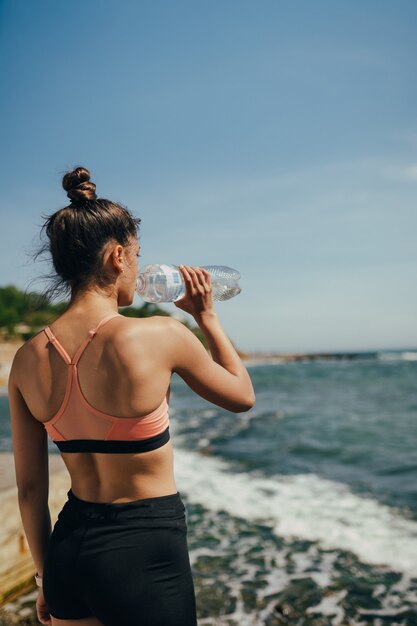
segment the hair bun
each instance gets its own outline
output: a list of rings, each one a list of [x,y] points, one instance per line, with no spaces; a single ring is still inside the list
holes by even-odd
[[[90,171],[83,167],[79,166],[74,169],[67,172],[63,177],[62,184],[65,191],[67,191],[67,196],[74,202],[82,202],[88,200],[94,200],[98,197],[95,192],[96,188],[96,185],[90,181]]]

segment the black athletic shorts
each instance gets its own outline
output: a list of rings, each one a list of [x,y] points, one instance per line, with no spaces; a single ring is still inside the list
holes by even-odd
[[[187,542],[186,510],[179,493],[121,503],[95,503],[79,499],[69,489],[67,500],[59,514],[49,541],[43,572],[43,585],[45,600],[52,616],[61,619],[77,619],[95,616],[106,626],[197,626],[195,596]]]

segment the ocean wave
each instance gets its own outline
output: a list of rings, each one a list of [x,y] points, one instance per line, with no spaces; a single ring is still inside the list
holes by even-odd
[[[277,535],[290,538],[296,537],[320,542],[325,548],[350,550],[367,563],[375,565],[386,565],[405,574],[416,575],[417,552],[417,523],[403,516],[400,511],[369,498],[356,495],[345,485],[310,474],[287,476],[265,477],[251,473],[233,473],[228,463],[220,459],[206,456],[177,447],[175,453],[175,470],[178,487],[194,503],[198,503],[212,510],[224,510],[229,514],[251,520],[266,521],[272,525]]]

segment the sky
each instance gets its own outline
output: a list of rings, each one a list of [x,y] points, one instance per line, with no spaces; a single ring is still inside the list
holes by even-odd
[[[22,289],[47,269],[43,262],[33,263],[28,255],[38,245],[42,214],[50,214],[68,203],[60,182],[66,170],[81,164],[90,170],[99,196],[125,204],[140,219],[141,264],[225,265],[240,270],[242,293],[228,301],[214,304],[228,337],[243,351],[294,352],[377,350],[416,347],[417,192],[417,3],[413,0],[384,1],[271,0],[211,2],[203,0],[75,0],[71,2],[0,0],[0,111],[2,146],[0,153],[0,286],[12,284]],[[183,313],[171,303],[162,306],[171,314]],[[136,295],[134,306],[144,302]]]

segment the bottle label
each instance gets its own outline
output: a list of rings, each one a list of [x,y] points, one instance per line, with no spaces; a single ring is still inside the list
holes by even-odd
[[[174,298],[182,282],[179,270],[169,265],[165,264],[160,264],[160,267],[164,274],[166,278],[166,283],[167,297],[170,298],[174,295]]]

